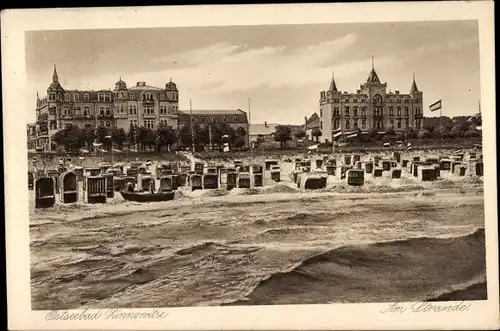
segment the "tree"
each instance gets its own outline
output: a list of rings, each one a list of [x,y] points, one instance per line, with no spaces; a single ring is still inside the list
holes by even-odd
[[[159,152],[162,146],[166,146],[169,151],[170,151],[171,147],[171,145],[177,142],[177,132],[172,127],[161,124],[158,129],[156,135],[157,133],[157,151]]]
[[[246,143],[246,141],[245,136],[238,136],[233,143],[233,147],[238,148],[242,148]]]
[[[417,137],[419,139],[425,139],[430,137],[431,135],[431,133],[427,130],[422,130],[418,132]]]
[[[81,148],[84,142],[84,137],[82,132],[77,125],[73,125],[61,130],[60,130],[54,135],[53,140],[56,145],[63,147],[67,151],[73,151],[77,150]]]
[[[408,128],[407,130],[406,128],[406,135],[407,139],[416,139],[418,134],[418,132],[412,128]]]
[[[297,131],[295,134],[295,137],[298,139],[304,139],[306,136],[306,132],[302,130],[299,130],[301,131]]]
[[[318,128],[314,128],[311,133],[314,138],[315,138],[316,142],[318,142],[320,136],[322,136],[322,133],[320,129]]]
[[[286,142],[291,139],[291,129],[289,126],[279,125],[275,127],[274,138],[275,141],[280,142],[280,146],[282,149],[286,146]]]
[[[386,131],[386,135],[389,136],[395,136],[396,134],[395,130],[393,129],[395,128],[390,127],[392,128],[388,128]]]
[[[93,151],[93,142],[94,142],[96,138],[95,129],[91,126],[86,126],[82,131],[83,139],[90,151]]]
[[[372,140],[373,143],[375,143],[378,137],[378,133],[376,128],[371,128],[368,133],[368,135]]]
[[[153,148],[153,147],[157,145],[157,141],[158,141],[157,137],[157,133],[155,131],[148,128],[146,130],[145,143],[151,151]]]
[[[136,144],[136,137],[137,131],[136,133],[136,128],[131,122],[127,136],[128,136],[129,147],[130,146],[132,146]]]
[[[116,128],[112,130],[111,134],[111,138],[112,142],[118,146],[118,149],[122,150],[124,141],[127,139],[127,136],[125,132],[122,128],[116,129],[118,128]]]
[[[138,144],[139,150],[143,150],[145,146],[148,142],[148,130],[142,126],[140,126],[135,128],[136,132],[136,143]]]

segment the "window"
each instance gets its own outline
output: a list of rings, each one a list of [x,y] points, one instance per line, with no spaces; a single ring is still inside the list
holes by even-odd
[[[340,116],[339,107],[334,107],[333,115],[336,116]]]
[[[145,115],[149,115],[154,114],[154,109],[151,107],[148,107],[144,108],[144,113]]]
[[[340,122],[338,119],[334,121],[334,129],[339,129],[340,127]]]
[[[389,127],[394,128],[394,120],[392,119],[390,119],[389,123]]]
[[[104,107],[100,107],[99,110],[99,112],[100,116],[104,116],[104,111],[105,111]]]
[[[223,118],[223,122],[227,122],[228,118],[227,120],[227,116],[224,116]]]
[[[206,117],[202,116],[201,119],[202,122],[206,122]]]
[[[133,126],[137,126],[137,120],[130,120],[130,125]]]
[[[234,115],[233,118],[233,122],[238,122],[239,120],[239,119],[238,115]]]
[[[397,109],[397,116],[401,116],[401,107],[398,106]]]
[[[104,121],[100,121],[100,125],[101,127],[105,125]]]
[[[382,104],[382,99],[381,95],[378,94],[374,96],[373,100],[373,104],[377,104],[378,105]]]
[[[366,120],[362,120],[361,123],[362,129],[366,129]]]
[[[160,108],[160,114],[167,114],[167,106],[165,105],[161,105]]]
[[[421,128],[421,120],[419,119],[417,120],[416,121],[416,126],[417,130],[420,130]]]
[[[84,107],[84,116],[88,116],[89,114],[89,107]]]
[[[70,101],[70,95],[71,94],[67,93],[65,95],[65,101]]]
[[[405,104],[408,104],[409,103],[409,99],[405,98],[404,101]]]
[[[334,103],[339,103],[339,99],[334,99]]]
[[[347,107],[346,105],[345,110],[345,116],[349,116],[349,110],[350,110],[348,105]]]
[[[407,119],[406,118],[404,124],[405,128],[409,128],[409,120]]]
[[[408,116],[409,115],[409,111],[408,107],[404,107],[404,112],[405,116]]]
[[[106,121],[106,127],[109,127],[107,128],[111,127],[111,122],[110,121]]]
[[[64,108],[63,110],[63,114],[64,116],[68,116],[69,114],[69,109],[68,108]]]
[[[50,93],[49,96],[49,101],[55,101],[55,94],[54,93]]]
[[[366,107],[362,107],[361,112],[363,113],[361,114],[363,118],[364,117],[366,116]]]
[[[135,100],[135,94],[134,93],[130,93],[129,96],[131,100]]]
[[[356,103],[358,102],[358,99],[354,98],[356,99],[353,99],[353,102]]]
[[[389,116],[393,116],[394,115],[393,112],[393,106],[390,106],[389,109]]]
[[[165,95],[164,94],[160,94],[160,100],[165,100]]]
[[[75,93],[74,96],[74,101],[79,101],[79,94]]]
[[[76,115],[80,115],[81,113],[81,107],[75,107],[75,113]]]
[[[353,108],[353,116],[356,117],[358,116],[357,110],[358,112],[358,108],[359,107],[355,106]]]
[[[87,93],[86,92],[83,96],[83,100],[85,101],[89,101],[89,94]]]
[[[109,116],[111,115],[111,112],[110,107],[106,107],[106,115]]]
[[[345,128],[348,129],[350,129],[350,121],[348,120],[346,120],[345,124]]]
[[[144,127],[148,129],[154,129],[154,120],[148,120],[144,121]]]
[[[375,108],[374,111],[374,116],[382,116],[382,109],[380,108]]]
[[[358,122],[359,121],[355,120],[353,122],[353,128],[356,129],[358,128]]]
[[[323,112],[321,108],[320,111],[320,117],[323,117]]]
[[[401,127],[401,119],[398,119],[397,122],[397,128],[400,129]]]
[[[320,121],[320,130],[323,130],[323,121]]]

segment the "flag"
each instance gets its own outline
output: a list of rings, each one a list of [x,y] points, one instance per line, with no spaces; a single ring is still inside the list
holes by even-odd
[[[434,103],[429,106],[429,110],[432,112],[439,110],[442,108],[442,104],[441,100],[438,100],[438,101]]]

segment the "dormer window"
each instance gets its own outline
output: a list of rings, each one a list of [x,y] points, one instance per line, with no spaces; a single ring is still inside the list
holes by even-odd
[[[71,94],[67,93],[65,95],[65,101],[70,101],[70,95]]]
[[[214,122],[215,124],[216,120],[216,117],[214,117],[216,116],[212,117],[212,122]]]
[[[165,100],[165,95],[164,94],[160,94],[160,100]]]
[[[223,122],[227,122],[228,120],[227,116],[224,116],[223,118]]]
[[[130,93],[129,96],[131,100],[135,100],[135,94],[134,93]]]
[[[76,93],[73,95],[74,101],[79,101],[79,95],[80,94]]]
[[[201,117],[201,121],[203,122],[206,122],[206,117],[202,116],[204,117]]]
[[[239,118],[238,119],[238,115],[234,115],[233,117],[233,121],[236,122],[238,122]]]
[[[89,101],[89,94],[87,93],[86,92],[83,96],[83,100],[85,101]]]

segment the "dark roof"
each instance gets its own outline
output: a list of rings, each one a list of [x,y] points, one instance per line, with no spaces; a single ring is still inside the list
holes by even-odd
[[[335,81],[333,74],[332,73],[332,78],[330,86],[329,91],[336,92],[338,91]]]
[[[206,110],[180,110],[179,112],[180,114],[191,115],[225,115],[242,114],[246,114],[246,112],[245,112],[240,109],[208,109]]]
[[[376,83],[380,83],[379,77],[378,76],[374,68],[372,68],[372,69],[367,80],[367,82]]]
[[[413,78],[412,87],[411,85],[410,93],[418,92],[419,91],[417,86],[416,83],[415,78]]]
[[[261,135],[265,136],[273,134],[275,131],[276,126],[280,125],[279,124],[271,123],[265,123],[263,124],[250,124],[249,129],[249,134],[252,135]]]
[[[306,129],[311,129],[316,128],[320,126],[320,119],[317,113],[315,113],[308,118],[310,119],[307,119],[306,124]]]

